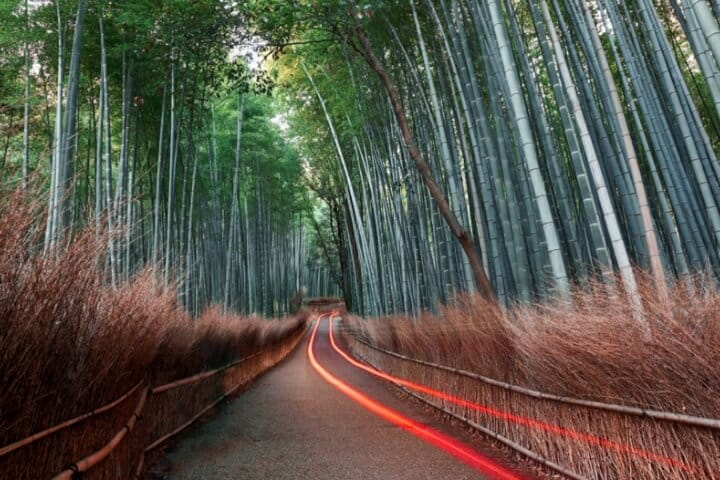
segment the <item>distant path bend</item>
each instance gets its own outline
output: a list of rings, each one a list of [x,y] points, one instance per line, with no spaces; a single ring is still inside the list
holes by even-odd
[[[485,449],[460,428],[450,426],[415,403],[400,399],[388,385],[351,365],[332,349],[328,337],[328,315],[320,318],[310,338],[285,361],[257,381],[250,390],[227,405],[211,419],[182,439],[163,461],[169,479],[191,479],[348,480],[401,480],[528,479],[506,468],[481,451]]]

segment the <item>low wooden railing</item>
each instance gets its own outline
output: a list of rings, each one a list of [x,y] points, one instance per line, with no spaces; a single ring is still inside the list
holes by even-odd
[[[52,477],[52,480],[65,480],[77,478],[138,478],[142,475],[146,454],[160,446],[187,428],[221,402],[236,392],[254,378],[284,358],[297,344],[306,332],[304,323],[299,328],[284,339],[264,349],[217,369],[206,371],[161,385],[150,386],[146,380],[141,381],[124,394],[110,403],[0,448],[0,472],[4,471],[3,462],[13,461],[16,465],[23,450],[35,448],[41,443],[53,441],[52,437],[79,428],[91,428],[84,425],[89,421],[123,408],[130,399],[136,399],[131,413],[120,429],[114,433],[104,445],[68,466],[54,476],[46,474],[51,467],[42,462],[48,455],[38,455],[39,450],[30,452],[21,460],[25,467],[25,474],[14,473],[12,478],[25,478],[32,479]],[[212,397],[204,406],[177,425],[172,424],[177,418],[176,410],[182,406],[184,398],[190,398],[196,403],[198,398]],[[101,469],[104,460],[115,454],[118,461]],[[68,441],[76,441],[72,434],[68,432]],[[127,441],[134,431],[133,442]],[[142,432],[137,433],[140,425]],[[125,452],[119,452],[123,446]]]
[[[351,331],[343,331],[343,337],[355,356],[380,371],[449,394],[443,398],[398,385],[408,394],[486,434],[522,454],[557,471],[567,477],[579,480],[616,478],[684,480],[720,478],[720,419],[695,416],[679,413],[556,395],[505,382],[465,370],[406,355],[380,347]]]

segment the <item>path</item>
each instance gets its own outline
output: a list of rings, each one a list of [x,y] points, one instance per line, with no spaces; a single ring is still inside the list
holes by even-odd
[[[320,322],[312,352],[319,368],[326,370],[325,379],[309,362],[307,343],[295,350],[286,361],[261,378],[244,394],[225,406],[209,420],[181,440],[164,461],[170,479],[258,479],[407,480],[518,479],[522,477],[501,468],[478,451],[479,446],[462,429],[450,426],[415,403],[400,399],[391,387],[351,365],[332,349],[328,339],[328,323],[325,318]],[[391,409],[407,418],[398,422],[420,422],[424,440],[418,437],[418,431],[409,432],[379,416],[367,408]],[[328,377],[331,381],[342,382],[371,404],[362,406],[328,382]],[[460,460],[464,448],[477,458]],[[432,443],[449,450],[460,449],[452,455]],[[442,440],[445,435],[461,440],[462,444],[451,439]]]

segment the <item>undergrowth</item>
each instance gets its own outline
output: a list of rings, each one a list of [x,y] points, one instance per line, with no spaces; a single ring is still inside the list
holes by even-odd
[[[107,284],[98,265],[105,256],[92,231],[77,232],[54,251],[42,252],[43,208],[21,191],[2,196],[0,210],[0,447],[111,402],[142,381],[157,385],[219,367],[259,351],[267,350],[268,354],[237,368],[255,371],[268,366],[268,356],[275,358],[298,336],[305,324],[305,316],[276,321],[222,314],[220,308],[210,308],[193,320],[178,303],[176,290],[159,288],[150,269],[140,272],[129,281],[114,288]],[[59,433],[0,459],[0,471],[9,478],[46,478],[104,444],[124,425],[138,397],[134,395],[110,413]],[[201,403],[222,392],[221,379],[201,382],[193,392],[181,392],[175,400],[191,413],[205,406]],[[188,419],[168,408],[165,424],[177,424]],[[149,443],[156,438],[142,438],[143,429],[138,427],[139,433],[133,432],[139,445]],[[166,432],[143,432],[150,436]]]
[[[416,358],[475,372],[498,380],[557,395],[667,411],[710,418],[720,418],[720,291],[712,278],[700,277],[672,284],[666,297],[659,295],[648,278],[642,279],[640,291],[649,337],[621,294],[600,281],[574,290],[572,304],[563,303],[523,306],[502,310],[475,296],[460,296],[450,305],[441,308],[437,315],[423,314],[416,319],[399,316],[370,320],[346,319],[349,329],[375,345]],[[590,478],[714,478],[720,470],[720,439],[719,432],[534,399],[444,372],[439,372],[375,352],[349,338],[354,349],[383,368],[427,383],[442,390],[453,389],[453,394],[478,401],[482,405],[593,435],[692,465],[691,470],[652,460],[645,456],[619,451],[619,447],[605,448],[559,434],[476,412],[468,412],[472,418],[543,455]]]

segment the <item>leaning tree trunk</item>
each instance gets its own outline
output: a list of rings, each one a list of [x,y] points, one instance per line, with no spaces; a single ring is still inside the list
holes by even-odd
[[[432,197],[445,221],[463,249],[473,272],[479,293],[486,299],[494,303],[496,299],[489,282],[471,237],[459,222],[449,205],[442,191],[433,177],[429,166],[417,146],[409,127],[401,101],[393,83],[385,69],[373,50],[369,40],[360,26],[356,26],[356,31],[365,59],[372,70],[377,74],[389,97],[393,111],[401,131],[406,146]]]

